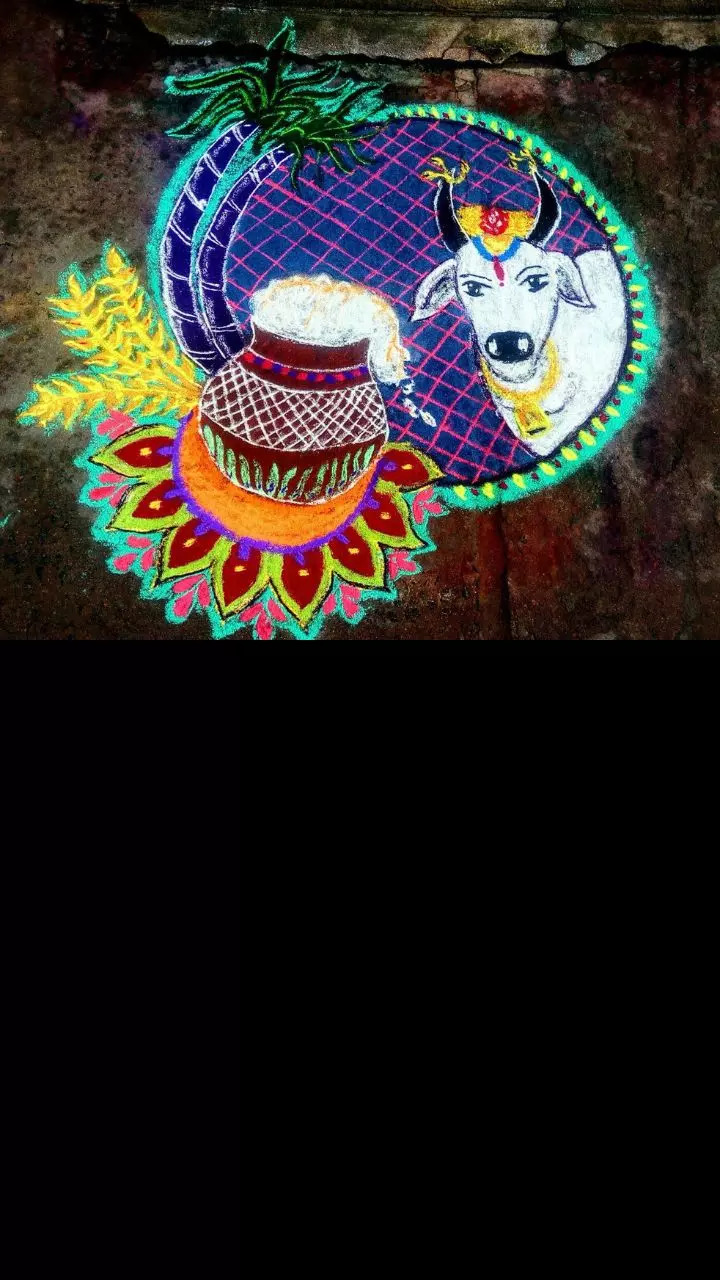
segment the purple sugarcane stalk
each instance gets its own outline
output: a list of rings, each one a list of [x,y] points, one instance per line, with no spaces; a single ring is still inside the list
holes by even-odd
[[[173,332],[183,351],[208,373],[214,372],[225,360],[224,348],[218,344],[212,327],[198,303],[192,284],[193,238],[207,203],[233,158],[258,128],[253,122],[235,123],[210,146],[195,166],[174,207],[160,245],[159,262],[164,303]]]
[[[212,333],[216,347],[221,350],[226,359],[237,353],[245,344],[245,340],[225,299],[224,292],[226,258],[235,227],[257,185],[290,154],[282,147],[277,147],[264,156],[238,180],[219,207],[211,224],[201,243],[197,261],[197,272],[199,300],[206,326]]]

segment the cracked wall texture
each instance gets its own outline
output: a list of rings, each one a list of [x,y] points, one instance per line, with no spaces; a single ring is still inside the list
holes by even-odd
[[[606,50],[588,65],[570,65],[565,48],[534,55],[518,52],[502,63],[485,57],[385,54],[381,72],[390,99],[478,103],[543,135],[617,202],[651,267],[662,334],[662,352],[649,394],[627,430],[577,475],[547,493],[484,514],[455,512],[437,525],[438,551],[426,558],[422,575],[400,584],[397,604],[376,605],[357,629],[333,621],[325,634],[332,638],[717,638],[720,633],[720,264],[718,50],[644,46]],[[81,474],[72,466],[84,438],[81,430],[48,436],[19,425],[15,413],[34,379],[70,365],[46,306],[59,274],[73,260],[90,269],[107,238],[119,242],[139,265],[160,194],[186,146],[164,132],[182,117],[182,106],[163,95],[164,76],[202,65],[208,55],[229,57],[263,34],[258,26],[208,44],[178,43],[131,13],[132,7],[22,0],[0,15],[0,636],[198,639],[207,635],[205,619],[192,617],[182,628],[166,625],[160,607],[139,600],[135,580],[109,575],[103,550],[89,535],[90,514],[77,506]],[[502,21],[550,22],[557,5],[544,4],[541,17],[504,3]],[[373,75],[373,55],[351,50],[349,69]],[[446,0],[441,21],[483,7]],[[283,5],[253,6],[274,31]],[[634,3],[635,14],[662,13],[663,5]],[[599,6],[562,6],[563,11],[591,15]],[[691,6],[707,21],[709,6]],[[618,7],[605,0],[602,18]],[[328,7],[306,1],[304,12]]]
[[[535,58],[564,54],[571,65],[585,64],[602,58],[609,49],[640,43],[662,44],[692,50],[720,42],[717,0],[542,0],[536,4],[523,0],[358,0],[334,5],[326,0],[304,0],[298,5],[289,0],[255,0],[245,4],[224,0],[211,5],[199,0],[112,0],[116,7],[138,16],[148,30],[162,35],[175,45],[200,45],[219,42],[268,41],[281,14],[293,16],[298,34],[298,52],[311,58],[331,54],[407,60],[432,59],[500,64],[521,54]],[[83,0],[87,4],[99,4],[102,0]]]

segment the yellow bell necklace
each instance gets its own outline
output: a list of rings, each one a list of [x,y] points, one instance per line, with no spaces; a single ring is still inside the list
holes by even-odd
[[[555,344],[549,339],[546,345],[548,359],[548,368],[538,387],[531,391],[518,391],[504,385],[494,376],[485,360],[481,359],[482,370],[490,391],[509,403],[514,412],[520,434],[524,438],[537,435],[551,428],[552,424],[548,414],[542,409],[540,403],[554,388],[559,380],[560,372],[559,358]]]

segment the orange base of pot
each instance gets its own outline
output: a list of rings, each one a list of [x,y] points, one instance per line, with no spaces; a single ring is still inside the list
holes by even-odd
[[[329,535],[347,523],[362,502],[374,476],[375,467],[363,475],[353,487],[327,502],[302,505],[286,503],[243,490],[232,483],[215,466],[198,431],[198,415],[195,411],[183,431],[179,446],[178,459],[181,478],[188,493],[199,508],[237,540],[247,539],[283,548],[303,546]]]

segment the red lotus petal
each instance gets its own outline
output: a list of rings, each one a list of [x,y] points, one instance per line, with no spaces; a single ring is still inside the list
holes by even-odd
[[[154,562],[156,553],[156,549],[152,546],[143,553],[141,560],[141,566],[144,571],[148,571],[152,566]]]
[[[157,520],[175,515],[183,505],[183,499],[181,494],[171,498],[166,495],[176,488],[173,480],[169,478],[162,481],[151,489],[138,503],[133,513],[134,519]]]
[[[93,489],[89,493],[89,497],[91,500],[98,501],[113,494],[114,492],[114,485],[110,487],[101,487]]]
[[[326,616],[332,614],[336,607],[336,598],[334,594],[329,595],[323,604],[322,611]]]
[[[368,527],[377,533],[399,538],[405,537],[407,532],[403,519],[389,493],[376,491],[373,496],[378,507],[367,506],[363,511],[363,516]]]
[[[250,549],[249,554],[245,557],[240,556],[240,543],[234,543],[229,552],[222,569],[222,588],[225,605],[229,608],[238,599],[246,594],[257,580],[261,569],[263,556],[260,550],[254,547]]]
[[[206,579],[203,580],[197,590],[197,601],[202,608],[209,608],[211,600],[208,584]]]
[[[162,455],[159,451],[171,447],[171,442],[167,435],[157,435],[129,442],[125,445],[115,449],[115,456],[129,466],[145,469],[168,467],[171,458],[166,454]]]
[[[126,540],[129,546],[137,548],[144,548],[152,545],[151,540],[147,537],[135,535],[129,535]]]
[[[431,477],[428,468],[414,452],[390,448],[383,452],[381,470],[384,478],[401,488],[409,487],[414,488],[428,483]],[[385,463],[393,463],[392,469],[386,468]]]
[[[330,542],[330,550],[335,560],[341,565],[361,577],[372,578],[375,571],[372,550],[367,541],[354,526],[349,526],[344,531],[342,537],[333,538]]]
[[[198,527],[201,523],[200,519],[194,518],[177,528],[171,535],[168,546],[167,563],[168,568],[173,570],[195,563],[207,554],[217,542],[220,536],[215,530],[209,530],[203,534],[198,533]]]
[[[136,554],[131,552],[117,557],[113,561],[113,565],[121,572],[127,572],[135,560]]]
[[[302,564],[291,553],[284,556],[281,581],[288,594],[301,611],[306,609],[313,601],[320,587],[323,578],[325,562],[322,549],[316,548],[302,552]]]

